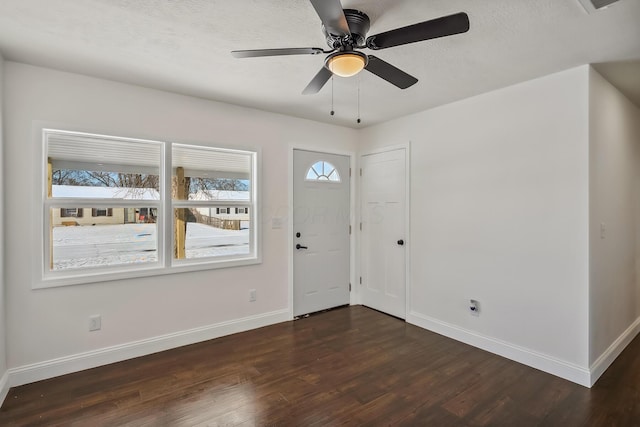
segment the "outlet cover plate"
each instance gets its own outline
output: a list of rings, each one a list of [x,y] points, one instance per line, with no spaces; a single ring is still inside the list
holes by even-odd
[[[99,315],[91,315],[89,319],[89,331],[97,331],[101,329],[101,316]]]

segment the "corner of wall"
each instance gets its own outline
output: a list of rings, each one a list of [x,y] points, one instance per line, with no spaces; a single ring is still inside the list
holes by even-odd
[[[589,370],[590,380],[590,386],[593,386],[602,375],[615,360],[633,340],[640,332],[640,316],[638,319],[610,345],[608,349],[602,353],[598,359],[591,365]]]
[[[592,99],[593,95],[593,76],[596,70],[590,65],[588,65],[587,89],[588,93],[587,100],[587,133],[588,155],[588,226],[587,234],[588,238],[588,247],[589,265],[587,289],[587,332],[588,336],[586,352],[590,369],[590,376],[593,372],[592,347],[593,336],[592,338],[592,325],[594,322],[592,318],[592,307],[593,264],[591,260],[593,256],[592,249],[593,231],[593,225],[592,225],[595,207],[594,206],[595,199],[593,181],[594,183],[594,172],[595,168],[593,163],[594,155],[594,148],[591,139],[592,129],[592,113],[593,103]],[[591,384],[596,382],[590,380]]]
[[[640,126],[640,109],[629,100],[591,66],[589,66],[588,96],[589,104],[589,250],[589,355],[591,382],[592,386],[633,339],[640,333]]]
[[[636,174],[635,179],[635,194],[636,198],[635,202],[636,234],[636,248],[635,252],[636,258],[635,265],[636,263],[636,300],[638,313],[640,313],[640,137],[639,137],[636,144],[635,161],[635,170]],[[638,119],[635,123],[638,135],[640,135],[640,107],[638,110]]]
[[[4,220],[3,216],[4,208],[4,183],[3,178],[4,172],[3,163],[4,139],[3,116],[4,96],[3,98],[4,80],[4,61],[0,53],[0,196],[0,293],[0,407],[7,394],[9,386],[8,381],[8,374],[6,360],[6,332],[5,297],[4,252]]]

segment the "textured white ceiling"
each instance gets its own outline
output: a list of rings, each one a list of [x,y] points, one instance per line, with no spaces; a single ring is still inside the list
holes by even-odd
[[[468,12],[472,26],[469,33],[377,51],[376,55],[418,78],[419,83],[403,91],[365,71],[355,78],[334,78],[335,116],[331,116],[331,81],[318,94],[304,96],[300,93],[323,64],[323,55],[236,59],[229,54],[230,50],[289,47],[326,47],[319,20],[308,0],[0,0],[0,51],[6,59],[75,72],[352,127],[362,127],[587,63],[640,60],[640,0],[622,0],[607,9],[588,15],[577,0],[343,0],[343,7],[363,10],[372,20],[370,35],[461,11]],[[358,80],[360,85],[362,125],[356,125]]]

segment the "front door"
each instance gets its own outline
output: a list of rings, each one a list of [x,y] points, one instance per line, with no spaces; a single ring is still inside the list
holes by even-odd
[[[349,156],[301,150],[293,150],[293,199],[294,203],[293,216],[293,271],[294,317],[342,305],[349,304],[350,238],[349,234],[350,216],[350,187]]]
[[[361,189],[362,243],[361,257],[362,304],[403,319],[406,318],[406,230],[407,206],[406,150],[402,148],[385,152],[361,156]]]

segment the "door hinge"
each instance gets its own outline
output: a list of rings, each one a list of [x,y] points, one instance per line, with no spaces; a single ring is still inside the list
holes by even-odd
[[[349,235],[353,234],[352,233],[352,227],[353,226],[349,225]]]
[[[352,288],[352,286],[350,282],[349,284],[349,292],[351,292]]]
[[[362,168],[360,168],[359,173],[360,176],[362,176]]]
[[[362,278],[360,275],[359,279],[359,283],[362,284]]]
[[[362,231],[362,222],[360,222],[359,227],[360,231]]]
[[[349,168],[349,177],[353,176],[352,175],[352,170],[353,169]]]

